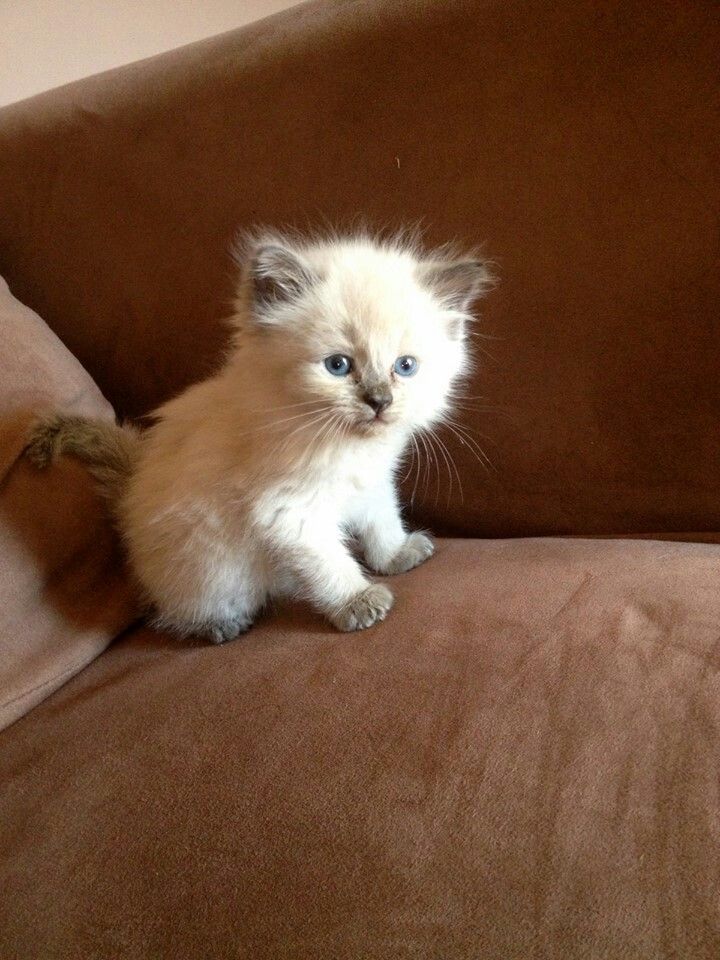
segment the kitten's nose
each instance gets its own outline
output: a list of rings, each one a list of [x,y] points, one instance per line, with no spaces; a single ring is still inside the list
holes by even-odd
[[[363,401],[375,411],[376,416],[380,415],[385,409],[391,405],[393,398],[390,391],[374,391],[372,392],[366,392],[363,396]]]

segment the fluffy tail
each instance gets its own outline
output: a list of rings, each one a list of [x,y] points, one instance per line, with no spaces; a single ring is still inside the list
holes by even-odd
[[[137,459],[140,442],[140,431],[128,425],[119,426],[111,422],[87,419],[70,415],[58,414],[38,421],[32,428],[25,454],[38,468],[45,468],[63,453],[71,454],[86,464],[89,471],[99,484],[101,494],[114,506],[124,491]]]

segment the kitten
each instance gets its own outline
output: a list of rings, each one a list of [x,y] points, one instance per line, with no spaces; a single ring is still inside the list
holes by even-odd
[[[59,415],[36,426],[27,453],[41,467],[63,449],[86,461],[110,498],[133,570],[160,625],[183,635],[201,633],[219,644],[247,630],[269,597],[300,596],[310,601],[340,631],[360,630],[384,619],[394,602],[389,587],[371,581],[348,547],[351,537],[359,544],[366,567],[382,575],[409,571],[434,553],[429,535],[404,529],[395,486],[395,474],[412,434],[439,421],[449,410],[453,385],[470,369],[466,330],[471,305],[489,283],[488,267],[476,257],[457,258],[446,253],[424,255],[403,241],[381,242],[364,237],[315,243],[264,233],[247,242],[236,305],[233,345],[221,370],[161,407],[147,432]]]

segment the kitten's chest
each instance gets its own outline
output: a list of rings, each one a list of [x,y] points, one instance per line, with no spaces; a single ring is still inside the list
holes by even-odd
[[[384,478],[389,469],[387,463],[379,458],[365,455],[364,450],[360,455],[348,456],[340,458],[316,472],[299,485],[312,502],[312,507],[328,514],[336,513],[340,519],[353,512],[357,503],[366,501]]]
[[[285,475],[280,482],[263,491],[256,506],[261,517],[275,517],[279,507],[283,512],[308,519],[314,517],[345,523],[366,510],[379,486],[384,484],[391,474],[394,461],[387,450],[357,450],[327,458],[327,460],[303,464],[303,468]]]
[[[339,489],[344,499],[351,498],[357,494],[364,495],[376,485],[379,479],[377,467],[368,464],[354,466],[347,470],[343,475],[338,478],[337,483]]]
[[[378,467],[358,459],[356,463],[344,464],[342,470],[337,466],[317,474],[306,483],[300,483],[297,492],[300,497],[307,496],[315,508],[323,512],[344,514],[357,500],[365,500],[379,481]]]
[[[349,452],[340,460],[329,478],[330,484],[336,488],[339,495],[346,499],[359,495],[364,496],[385,479],[391,471],[395,459],[394,452],[382,447],[375,448],[370,447]]]

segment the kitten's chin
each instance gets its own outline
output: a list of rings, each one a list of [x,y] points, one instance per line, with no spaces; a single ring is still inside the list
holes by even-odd
[[[389,417],[382,415],[373,417],[358,419],[356,422],[356,431],[362,436],[369,438],[380,437],[393,432],[397,432],[401,427],[400,423],[397,418]]]

